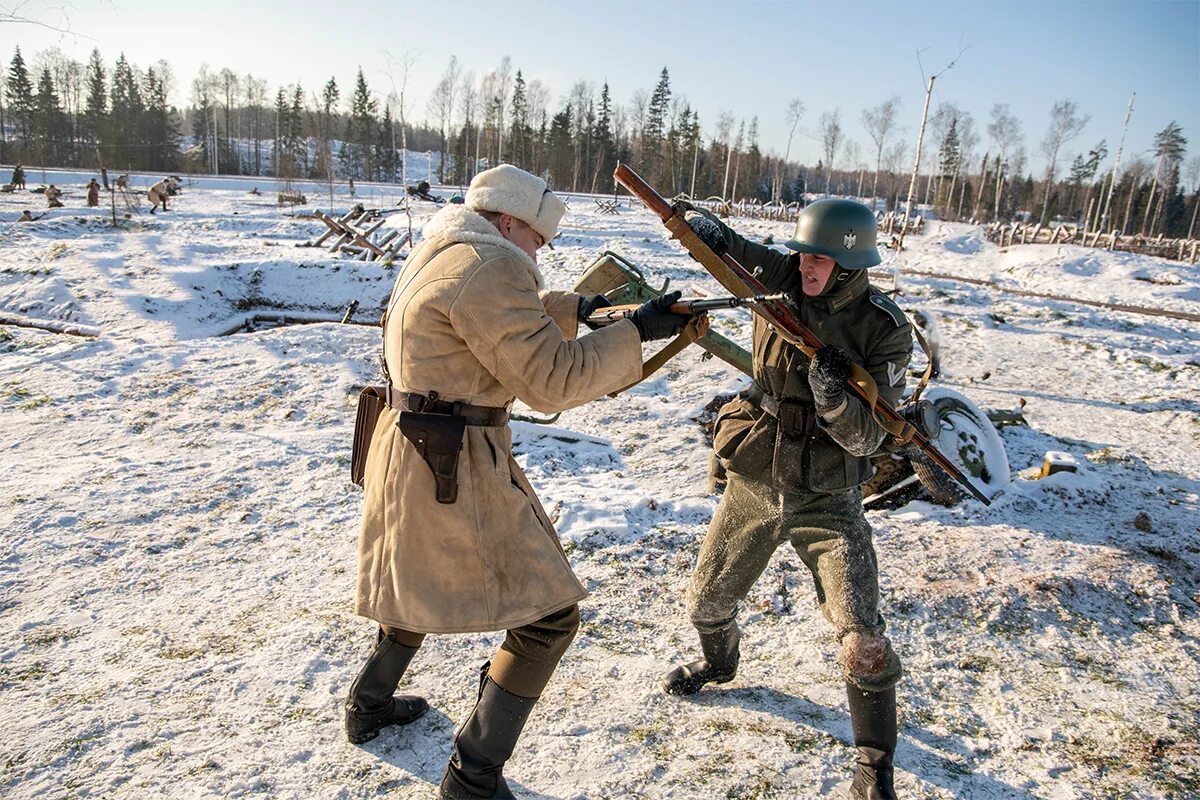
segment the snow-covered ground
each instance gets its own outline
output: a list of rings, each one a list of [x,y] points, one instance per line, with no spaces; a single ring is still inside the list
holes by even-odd
[[[297,309],[337,316],[354,299],[362,320],[376,319],[395,272],[294,246],[322,229],[240,186],[187,188],[167,215],[138,215],[114,231],[73,185],[69,206],[33,223],[14,222],[22,208],[42,206],[40,195],[0,195],[0,319],[68,321],[101,334],[90,339],[0,324],[0,794],[6,797],[431,797],[457,724],[471,708],[476,671],[500,635],[430,637],[402,686],[429,697],[433,710],[419,722],[356,748],[343,738],[340,701],[370,645],[372,624],[351,614],[360,494],[346,479],[356,388],[375,379],[378,331],[364,326],[317,324],[217,337],[254,309]],[[945,384],[989,408],[1024,407],[1029,426],[1002,430],[1015,479],[989,509],[975,502],[947,508],[916,500],[897,510],[873,512],[889,630],[903,661],[898,789],[907,798],[1184,798],[1200,793],[1200,513],[1200,333],[1193,324],[1029,298],[907,273],[903,305],[935,314],[943,331]],[[517,449],[591,595],[583,606],[583,626],[506,770],[520,796],[559,798],[786,798],[828,795],[847,777],[853,752],[832,632],[816,609],[811,583],[796,555],[782,548],[743,606],[743,664],[735,682],[686,700],[663,695],[656,681],[669,664],[697,652],[681,599],[716,498],[705,493],[707,446],[696,418],[713,395],[742,385],[738,373],[692,348],[644,386],[563,414],[553,427],[516,423]],[[970,226],[933,223],[927,235],[909,238],[905,266],[1081,297],[1200,312],[1200,274],[1195,266],[1066,246],[1021,246],[999,251]],[[551,287],[569,288],[603,248],[641,263],[654,282],[717,292],[716,284],[641,209],[603,216],[584,198],[571,203],[561,240],[541,260]],[[1049,449],[1072,453],[1081,471],[1033,481],[1029,472]],[[744,343],[748,317],[729,313],[713,324]],[[787,224],[738,221],[749,236],[790,234]],[[415,226],[435,210],[419,203]]]

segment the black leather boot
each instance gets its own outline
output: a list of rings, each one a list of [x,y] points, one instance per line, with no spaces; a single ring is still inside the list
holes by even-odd
[[[345,707],[345,725],[348,740],[356,745],[374,739],[385,726],[410,724],[428,711],[428,703],[421,697],[405,695],[393,696],[397,685],[418,649],[403,645],[390,636],[384,635],[380,628],[375,648],[350,688]]]
[[[513,753],[517,741],[537,700],[511,694],[485,676],[476,706],[455,737],[454,749],[441,783],[440,796],[443,800],[465,800],[469,798],[515,798],[502,775],[503,766]]]
[[[895,692],[894,688],[878,692],[866,692],[851,684],[847,684],[848,701],[854,738],[858,753],[854,777],[849,792],[850,800],[896,800],[893,785],[893,757],[897,742],[897,718]]]
[[[713,634],[699,634],[703,658],[685,665],[676,666],[663,677],[662,687],[668,694],[687,695],[697,693],[707,683],[727,683],[735,677],[740,657],[739,650],[740,632],[736,622],[724,630]]]

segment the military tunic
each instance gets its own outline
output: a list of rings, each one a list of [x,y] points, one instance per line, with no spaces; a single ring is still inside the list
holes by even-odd
[[[899,660],[883,636],[884,622],[880,614],[876,558],[858,487],[871,476],[870,458],[886,435],[864,403],[852,396],[839,416],[829,421],[816,414],[808,378],[808,358],[762,318],[755,316],[753,338],[755,385],[719,410],[713,446],[730,473],[726,492],[709,528],[689,590],[688,604],[691,620],[701,633],[715,633],[733,624],[736,609],[781,543],[790,542],[812,574],[820,607],[844,643],[854,631],[884,645],[878,653],[864,655],[845,645],[841,663],[847,680],[868,692],[892,687],[902,672]],[[722,224],[731,255],[750,270],[760,269],[759,278],[773,292],[788,292],[797,303],[801,321],[825,343],[839,348],[874,377],[882,398],[895,405],[902,395],[912,347],[911,325],[892,301],[868,283],[866,270],[840,270],[844,278],[822,296],[812,297],[802,294],[798,254],[786,254],[749,242]]]

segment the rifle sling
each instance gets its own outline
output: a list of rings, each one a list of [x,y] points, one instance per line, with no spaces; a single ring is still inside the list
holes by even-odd
[[[679,335],[643,364],[643,370],[641,378],[633,383],[610,393],[609,397],[613,397],[644,381],[671,359],[699,337],[700,316],[694,316]]]

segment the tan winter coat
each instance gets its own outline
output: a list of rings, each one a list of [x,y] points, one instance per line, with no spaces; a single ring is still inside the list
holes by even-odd
[[[458,495],[455,504],[438,504],[432,472],[396,426],[399,412],[386,408],[376,426],[367,461],[355,612],[387,625],[418,632],[439,633],[501,630],[529,623],[587,596],[571,569],[552,525],[511,454],[511,429],[467,426],[458,467]],[[384,336],[387,369],[396,388],[479,405],[507,406],[517,397],[539,412],[551,412],[576,406],[638,380],[641,373],[641,346],[635,326],[626,320],[575,339],[578,294],[542,291],[542,278],[533,260],[501,237],[493,224],[461,205],[443,208],[425,228],[426,241],[405,260],[390,301]]]

